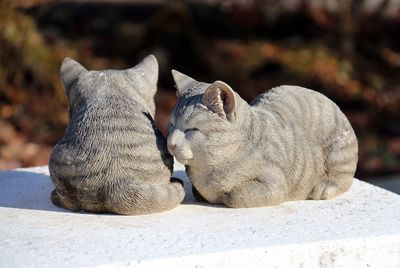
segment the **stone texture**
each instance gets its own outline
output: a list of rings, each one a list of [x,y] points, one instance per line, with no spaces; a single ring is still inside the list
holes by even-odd
[[[187,195],[183,204],[172,211],[144,216],[122,216],[106,214],[74,213],[53,206],[48,198],[53,187],[49,179],[47,167],[41,167],[0,172],[0,267],[69,267],[86,266],[118,267],[122,266],[163,267],[365,267],[400,267],[400,196],[363,182],[355,180],[351,190],[338,198],[326,201],[304,201],[288,202],[275,207],[244,209],[232,209],[195,202],[182,166],[176,166],[175,176],[184,179]]]

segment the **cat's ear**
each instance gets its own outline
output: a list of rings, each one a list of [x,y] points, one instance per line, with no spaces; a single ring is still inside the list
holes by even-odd
[[[230,86],[225,83],[221,81],[216,81],[209,86],[204,94],[202,99],[202,103],[210,110],[217,114],[221,117],[226,119],[231,122],[234,120],[236,104],[236,98],[235,93]]]
[[[154,55],[150,54],[134,67],[132,69],[138,72],[142,75],[143,75],[145,79],[148,83],[152,85],[156,85],[158,81],[159,71],[158,61]]]
[[[177,90],[177,96],[180,97],[184,95],[185,91],[189,89],[192,84],[197,82],[196,80],[180,72],[175,70],[171,70],[173,78],[175,82]]]
[[[64,88],[68,94],[69,89],[76,83],[76,82],[81,74],[88,71],[81,65],[81,64],[74,60],[67,57],[63,60],[60,70],[60,75]]]

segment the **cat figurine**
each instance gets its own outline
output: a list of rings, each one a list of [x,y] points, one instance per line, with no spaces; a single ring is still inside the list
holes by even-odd
[[[169,118],[168,150],[180,162],[185,165],[188,176],[193,185],[193,194],[199,199],[204,199],[209,202],[235,208],[268,206],[277,205],[285,201],[310,199],[323,200],[332,198],[348,190],[352,184],[358,159],[358,143],[354,132],[347,118],[335,103],[323,95],[315,91],[297,86],[280,86],[258,96],[250,105],[245,101],[224,82],[216,81],[211,84],[199,82],[188,76],[177,71],[172,71],[179,98]]]
[[[53,148],[49,164],[50,175],[55,188],[51,195],[51,200],[55,205],[74,211],[107,212],[126,215],[148,214],[173,209],[185,198],[182,182],[170,178],[173,168],[173,157],[168,153],[166,140],[156,126],[154,121],[155,107],[154,96],[157,90],[158,64],[155,56],[149,55],[133,68],[122,70],[87,71],[80,63],[66,57],[61,65],[60,76],[68,99],[69,117],[69,124],[63,137]]]

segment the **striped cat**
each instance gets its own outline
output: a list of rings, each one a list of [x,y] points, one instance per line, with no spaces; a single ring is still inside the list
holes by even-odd
[[[68,100],[70,121],[64,136],[53,148],[49,165],[50,175],[55,187],[50,198],[55,205],[74,211],[108,212],[131,215],[165,211],[174,208],[183,200],[184,192],[181,182],[170,178],[173,167],[173,159],[168,152],[165,139],[157,128],[153,119],[155,111],[154,97],[158,78],[158,62],[151,54],[135,67],[125,70],[88,71],[76,61],[67,58],[63,61],[60,73]]]
[[[199,82],[183,74],[173,70],[173,75],[178,91],[179,98],[175,107],[170,116],[168,148],[178,161],[186,165],[186,170],[193,185],[194,195],[211,203],[224,204],[229,207],[254,207],[276,205],[288,200],[317,199],[330,199],[348,190],[351,186],[357,163],[358,146],[355,134],[348,120],[335,103],[319,93],[305,88],[294,86],[280,86],[260,95],[249,105],[224,82],[218,81],[211,84]]]

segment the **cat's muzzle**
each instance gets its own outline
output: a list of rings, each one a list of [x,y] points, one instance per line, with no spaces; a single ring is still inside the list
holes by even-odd
[[[177,161],[183,164],[188,164],[193,157],[193,154],[190,149],[184,147],[182,148],[175,145],[172,146],[168,145],[168,150],[172,156],[173,155],[177,160]]]

